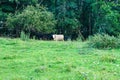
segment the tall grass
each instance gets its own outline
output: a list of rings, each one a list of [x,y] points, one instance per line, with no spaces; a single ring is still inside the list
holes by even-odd
[[[21,31],[20,38],[20,39],[24,41],[28,41],[30,37],[30,33],[27,33],[27,34],[23,31]]]

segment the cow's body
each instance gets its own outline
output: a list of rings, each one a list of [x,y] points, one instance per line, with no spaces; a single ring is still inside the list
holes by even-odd
[[[52,35],[54,40],[57,41],[64,41],[64,35],[60,34],[59,35],[55,34],[53,35]]]

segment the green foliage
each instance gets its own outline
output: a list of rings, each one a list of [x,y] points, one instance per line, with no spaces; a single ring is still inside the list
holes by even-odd
[[[89,37],[89,43],[88,41],[89,46],[100,49],[107,49],[116,48],[120,48],[120,40],[117,38],[113,36],[110,36],[106,34],[96,34],[96,35]]]
[[[38,3],[38,0],[5,0],[7,1],[2,1],[4,2],[15,3],[23,5],[27,5],[36,4]]]
[[[78,21],[78,16],[80,15],[77,15],[77,11],[80,11],[78,10],[77,9],[77,2],[76,4],[75,0],[71,1],[67,0],[63,0],[59,1],[55,1],[57,2],[53,5],[55,5],[54,11],[55,17],[57,21],[56,30],[57,28],[56,33],[60,33],[71,36],[72,38],[72,34],[76,33],[74,34],[76,35],[79,30],[77,28],[81,27],[81,24],[79,20]]]
[[[11,18],[12,26],[9,26],[9,29],[11,29],[13,25],[14,30],[12,29],[13,32],[11,32],[17,35],[17,36],[20,35],[21,29],[27,30],[28,31],[32,30],[33,32],[46,33],[51,33],[51,32],[57,33],[64,34],[71,38],[76,39],[80,34],[83,35],[82,39],[89,37],[87,36],[92,35],[98,33],[105,33],[116,36],[119,34],[120,30],[119,26],[120,24],[120,1],[118,0],[105,0],[107,1],[99,0],[100,1],[96,0],[4,0],[0,1],[0,21],[4,19],[4,23],[6,21],[6,17],[8,16],[8,12],[9,13],[15,14],[14,13],[16,14],[8,17],[9,19]],[[41,20],[41,21],[45,21],[46,24],[42,23],[44,22],[39,22],[38,17],[39,19],[41,15],[43,15],[46,19]],[[52,13],[51,12],[54,14],[50,15],[52,17],[54,16],[56,21],[55,22],[48,17],[46,17],[47,14],[47,16]],[[36,4],[38,4],[42,6],[44,6],[48,9],[43,9],[36,7]],[[9,33],[8,30],[1,29],[0,33]],[[49,25],[54,25],[55,29],[56,29],[55,32],[53,31],[51,31],[53,27],[52,27]],[[42,14],[39,14],[40,11],[44,12],[44,11],[49,13]],[[44,24],[39,26],[43,26],[41,28],[36,25],[39,25],[40,24]],[[49,18],[51,21],[52,22],[47,21]],[[49,26],[50,26],[49,28],[47,27],[44,26]],[[31,4],[32,6],[30,10],[30,8]],[[54,23],[56,22],[56,26]],[[5,24],[4,27],[6,28]],[[28,5],[29,7],[29,8],[27,7]],[[19,26],[18,24],[19,21]],[[34,14],[35,12],[35,16]],[[24,18],[23,16],[24,14]],[[28,17],[29,15],[29,19]]]
[[[30,37],[30,34],[25,34],[25,32],[23,31],[21,31],[20,39],[24,41],[28,41]]]
[[[117,10],[113,10],[113,7],[114,5],[108,2],[107,4],[105,1],[100,1],[98,2],[97,2],[93,4],[92,3],[94,13],[93,11],[93,13],[95,17],[94,19],[95,21],[93,31],[94,33],[98,32],[96,33],[104,33],[102,32],[109,34],[118,35],[120,31],[119,26],[120,25],[119,20],[120,16],[118,11]]]
[[[17,30],[19,29],[20,33],[23,29],[23,31],[27,31],[28,32],[33,31],[43,33],[49,33],[54,32],[54,30],[55,22],[54,17],[52,13],[47,11],[46,10],[45,8],[38,5],[34,6],[36,7],[32,6],[27,6],[21,13],[19,12],[14,15],[10,15],[7,19],[7,22],[6,23],[8,27],[9,28]]]
[[[8,15],[6,14],[8,13],[5,13],[0,10],[0,35],[5,35],[3,34],[9,33],[5,31],[6,27],[5,26],[5,22]]]

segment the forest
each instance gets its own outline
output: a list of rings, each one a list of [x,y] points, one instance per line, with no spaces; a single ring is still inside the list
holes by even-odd
[[[83,41],[91,35],[98,34],[96,33],[102,34],[104,33],[113,36],[118,36],[120,33],[120,0],[0,0],[0,36],[11,37],[20,37],[21,33],[21,32],[25,32],[25,34],[29,34],[31,38],[32,37],[35,37],[39,39],[40,38],[45,39],[51,39],[50,35],[53,34],[64,34],[66,39],[69,39],[67,38],[74,40],[78,38],[79,36]]]

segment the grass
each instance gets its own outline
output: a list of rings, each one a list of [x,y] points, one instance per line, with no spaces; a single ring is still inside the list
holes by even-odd
[[[65,42],[47,41],[40,41],[36,40],[22,41],[19,39],[0,38],[0,80],[120,80],[120,49],[102,50],[84,47],[86,46],[86,43],[79,42],[63,41]]]

